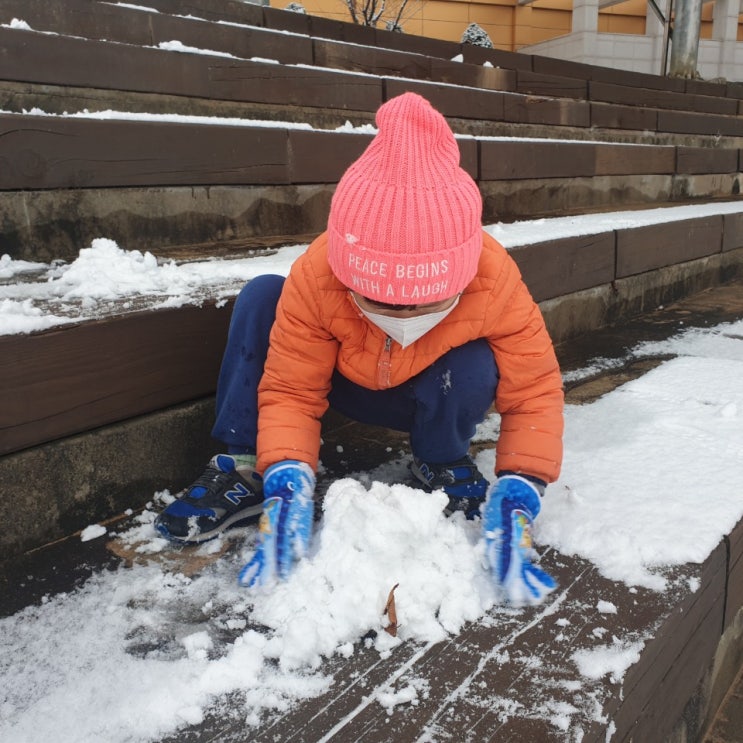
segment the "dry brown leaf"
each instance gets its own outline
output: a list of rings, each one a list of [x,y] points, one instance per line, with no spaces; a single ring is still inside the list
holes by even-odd
[[[394,592],[399,585],[399,583],[393,586],[389,593],[384,612],[389,618],[389,624],[384,628],[387,633],[396,638],[398,626],[396,612]]]

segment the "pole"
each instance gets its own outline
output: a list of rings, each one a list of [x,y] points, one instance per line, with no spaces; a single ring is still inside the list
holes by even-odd
[[[669,77],[690,78],[697,78],[697,65],[699,41],[701,22],[702,0],[675,0],[675,20],[673,25]]]

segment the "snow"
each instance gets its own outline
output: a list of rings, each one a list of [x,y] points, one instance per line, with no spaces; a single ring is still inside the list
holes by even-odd
[[[573,658],[582,676],[588,679],[598,679],[608,674],[612,682],[619,683],[627,669],[639,660],[641,650],[645,646],[643,642],[624,643],[615,638],[611,644],[590,650],[580,650],[573,653]]]
[[[158,48],[163,50],[184,53],[193,53],[237,59],[238,58],[229,53],[219,51],[188,46],[177,40],[171,40],[166,42],[161,42],[158,44]]]
[[[107,4],[116,5],[121,7],[126,8],[143,11],[151,13],[160,13],[157,9],[146,6],[139,5],[120,2],[116,2],[114,3],[104,3]]]
[[[202,720],[207,713],[236,714],[250,725],[259,724],[266,710],[284,710],[331,687],[328,658],[350,658],[365,645],[386,659],[411,644],[419,647],[362,705],[379,704],[392,716],[427,696],[426,683],[415,675],[414,663],[435,645],[460,632],[468,621],[487,621],[493,612],[502,612],[484,564],[478,524],[441,515],[445,496],[382,483],[382,472],[363,473],[331,483],[309,555],[286,582],[269,591],[251,593],[237,586],[236,575],[254,545],[255,527],[247,527],[197,549],[204,556],[216,554],[226,542],[234,546],[197,575],[187,577],[156,561],[95,575],[76,591],[51,597],[0,621],[0,689],[0,739],[23,743],[50,738],[61,743],[152,741]],[[702,562],[743,515],[737,484],[743,465],[743,320],[704,330],[687,330],[653,348],[681,354],[588,405],[566,408],[565,467],[559,482],[548,487],[534,533],[539,550],[581,555],[612,581],[664,591],[668,566]],[[564,686],[580,689],[603,678],[616,685],[638,657],[648,637],[604,637],[606,630],[598,626],[570,656],[574,675]],[[152,529],[154,514],[173,497],[167,491],[155,494],[158,503],[137,516],[117,536],[144,555],[167,557],[172,549]],[[507,660],[510,641],[540,622],[549,622],[563,599],[559,593],[481,660]],[[580,711],[556,699],[528,712],[565,731]],[[399,583],[395,593],[398,629],[396,638],[384,631],[388,620],[383,611],[391,588]],[[615,604],[602,598],[592,607],[597,618],[617,613]],[[492,472],[493,453],[485,449],[476,460],[485,473]],[[482,425],[483,436],[498,430],[497,415]],[[467,695],[477,671],[451,693]],[[502,700],[503,715],[516,714],[516,700]],[[225,697],[233,691],[241,701],[236,711]],[[560,617],[556,623],[565,629],[572,623]]]
[[[100,524],[92,524],[83,529],[80,536],[82,542],[86,542],[101,537],[107,533],[107,528]]]
[[[566,417],[565,447],[568,452],[561,476],[544,503],[537,530],[539,539],[556,547],[561,553],[581,556],[593,562],[607,578],[663,591],[666,579],[654,569],[664,565],[703,561],[740,519],[739,477],[743,463],[743,387],[740,383],[743,358],[743,342],[734,336],[743,334],[743,321],[714,331],[689,333],[678,345],[686,345],[688,355],[673,359],[588,406],[568,406]],[[710,347],[709,335],[721,341],[714,357],[695,357],[692,337],[704,338],[699,350]],[[607,534],[611,534],[612,549],[606,549]]]
[[[81,249],[77,259],[70,263],[39,264],[12,260],[7,256],[0,258],[0,275],[11,279],[28,272],[40,272],[34,281],[0,282],[0,335],[31,332],[82,319],[100,317],[137,308],[137,303],[127,301],[148,296],[150,308],[174,307],[201,302],[208,295],[219,303],[236,294],[247,281],[256,276],[267,272],[287,274],[293,261],[306,249],[306,245],[296,245],[282,248],[269,255],[233,260],[208,260],[177,264],[173,261],[159,262],[150,252],[126,251],[108,238],[96,238],[88,248]]]
[[[246,281],[262,273],[288,274],[292,263],[307,246],[303,244],[283,247],[270,254],[241,259],[220,260],[210,259],[178,264],[173,260],[159,261],[149,252],[129,251],[108,238],[100,237],[79,251],[78,258],[70,263],[43,264],[12,260],[8,255],[0,255],[0,335],[32,332],[75,321],[100,317],[137,308],[136,304],[127,305],[125,300],[147,297],[149,307],[153,309],[199,303],[209,296],[221,303],[235,295]],[[633,211],[625,211],[487,225],[483,228],[507,248],[539,242],[547,235],[554,239],[708,216],[743,212],[743,201],[733,201]],[[34,273],[36,279],[30,282],[25,274]]]
[[[22,20],[15,18],[13,18],[9,24],[0,24],[1,27],[6,28],[25,30],[32,30],[28,23]]]
[[[616,605],[609,601],[601,600],[597,604],[597,609],[600,613],[607,614],[616,614],[618,610],[617,609]]]
[[[290,122],[270,120],[247,119],[234,117],[152,113],[121,111],[109,109],[90,111],[86,109],[73,113],[57,114],[49,113],[37,107],[28,110],[24,109],[22,113],[0,110],[3,115],[17,115],[104,120],[137,121],[146,121],[164,123],[209,125],[216,126],[248,126],[252,127],[311,130],[313,127],[303,122]],[[373,133],[377,130],[360,127],[353,127],[349,124],[338,130],[360,133]]]
[[[486,226],[485,230],[507,248],[529,244],[547,239],[554,240],[574,236],[593,234],[618,230],[636,228],[678,220],[693,219],[719,214],[731,214],[743,212],[743,202],[737,201],[667,207],[635,211],[617,211],[586,215],[527,220],[506,224],[502,223]]]

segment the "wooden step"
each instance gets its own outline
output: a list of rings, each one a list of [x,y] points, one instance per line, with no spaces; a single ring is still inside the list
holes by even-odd
[[[378,76],[397,76],[490,90],[511,91],[527,95],[559,100],[565,109],[569,101],[582,102],[585,113],[582,121],[553,119],[540,122],[566,126],[606,126],[607,104],[633,109],[648,109],[656,115],[633,121],[617,109],[609,128],[618,128],[627,124],[640,131],[665,131],[666,121],[670,132],[679,133],[741,135],[741,126],[735,117],[743,103],[737,97],[702,95],[681,90],[663,89],[559,75],[525,69],[523,65],[489,67],[468,63],[471,53],[461,63],[408,49],[395,51],[374,45],[363,45],[302,35],[289,35],[257,27],[239,27],[119,6],[72,0],[69,13],[62,14],[41,0],[30,0],[24,12],[40,29],[152,47],[175,38],[188,45],[246,58],[267,56],[284,64],[311,64],[328,69],[352,70]],[[47,84],[51,82],[37,63],[24,74],[10,68],[9,79]],[[659,117],[658,112],[664,110],[705,113],[704,127],[695,119]],[[150,92],[169,92],[179,95],[206,95],[177,89],[164,91],[155,81]],[[6,14],[23,10],[22,0],[7,0]],[[66,84],[96,87],[101,84],[73,77]],[[589,102],[604,104],[596,120],[591,120]],[[525,123],[519,117],[509,118],[508,111],[520,108],[503,108],[501,116],[515,123]],[[225,98],[216,85],[216,91],[204,97]],[[122,87],[113,83],[101,87]],[[88,49],[87,54],[101,52]],[[287,100],[297,104],[291,96]]]
[[[208,300],[202,307],[186,306],[176,309],[131,312],[98,320],[87,320],[47,332],[0,337],[0,455],[213,393],[230,315],[229,307],[218,308]],[[738,212],[576,236],[538,241],[509,248],[534,298],[540,302],[577,293],[678,264],[743,249],[743,208]]]

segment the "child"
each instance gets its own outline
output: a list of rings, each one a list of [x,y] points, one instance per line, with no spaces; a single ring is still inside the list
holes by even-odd
[[[443,489],[449,497],[447,512],[463,511],[469,519],[481,514],[490,563],[495,579],[511,603],[538,602],[555,583],[531,562],[530,531],[545,485],[558,477],[562,457],[563,397],[560,371],[542,317],[509,254],[481,228],[482,200],[475,182],[459,165],[459,149],[446,120],[423,97],[408,92],[383,104],[377,114],[378,135],[343,176],[332,199],[327,228],[295,263],[287,279],[269,274],[250,281],[236,301],[218,385],[214,437],[225,443],[228,453],[214,457],[203,475],[157,518],[156,527],[165,537],[181,543],[197,543],[262,512],[262,539],[241,580],[257,585],[270,581],[277,567],[281,577],[287,576],[295,559],[305,553],[311,532],[313,492],[320,445],[320,420],[329,405],[356,421],[408,432],[413,455],[412,474],[428,490]],[[468,455],[471,438],[493,402],[501,416],[501,432],[496,448],[496,483],[491,487]]]

